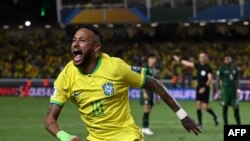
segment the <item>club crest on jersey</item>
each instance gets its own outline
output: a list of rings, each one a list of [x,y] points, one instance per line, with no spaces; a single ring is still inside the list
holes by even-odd
[[[114,90],[113,83],[109,81],[108,81],[102,85],[102,89],[103,89],[105,95],[108,96],[112,96],[114,94]]]
[[[140,74],[141,72],[141,68],[136,66],[131,66],[131,70],[136,72]]]

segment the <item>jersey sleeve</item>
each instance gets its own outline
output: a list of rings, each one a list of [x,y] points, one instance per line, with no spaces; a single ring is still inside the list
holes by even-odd
[[[216,75],[220,77],[221,78],[223,74],[223,68],[219,68],[216,72]]]
[[[199,69],[200,65],[200,64],[196,62],[195,64],[194,62],[194,67],[195,69]]]
[[[208,73],[209,73],[213,74],[213,70],[211,66],[209,64],[207,69]]]
[[[140,88],[144,87],[146,80],[146,68],[143,68],[135,66],[131,66],[127,64],[127,63],[120,59],[121,60],[118,60],[119,67],[118,68],[119,74],[122,80],[126,85],[138,88]]]
[[[66,103],[69,98],[68,94],[69,92],[69,78],[67,77],[65,69],[58,75],[58,76],[56,80],[54,82],[54,90],[53,94],[50,98],[50,103],[55,104],[62,106]]]

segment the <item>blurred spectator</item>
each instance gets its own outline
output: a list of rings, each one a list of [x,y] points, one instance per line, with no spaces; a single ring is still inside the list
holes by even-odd
[[[159,56],[159,61],[157,64],[157,69],[160,70],[160,79],[173,79],[175,83],[175,76],[185,79],[184,84],[190,87],[190,80],[195,78],[195,71],[192,71],[182,66],[176,66],[176,63],[172,59],[172,54],[180,54],[187,59],[194,60],[189,56],[194,56],[201,51],[204,51],[208,53],[211,66],[215,69],[219,66],[224,52],[232,54],[236,63],[241,67],[241,79],[250,79],[250,64],[249,59],[250,49],[250,41],[238,39],[222,41],[218,40],[215,34],[213,34],[214,38],[213,40],[201,40],[197,41],[183,38],[182,34],[189,34],[183,28],[180,36],[179,33],[168,33],[158,32],[166,29],[161,27],[154,28],[150,26],[144,26],[139,28],[131,26],[126,27],[108,28],[101,28],[102,33],[105,35],[102,51],[110,54],[114,56],[120,57],[132,65],[141,66],[143,65],[143,61],[148,52],[156,52]],[[1,54],[0,59],[0,78],[55,78],[61,70],[71,59],[71,55],[70,50],[71,40],[67,40],[65,29],[55,28],[48,30],[35,28],[28,32],[25,30],[0,30],[0,50]],[[235,36],[239,38],[243,36]]]

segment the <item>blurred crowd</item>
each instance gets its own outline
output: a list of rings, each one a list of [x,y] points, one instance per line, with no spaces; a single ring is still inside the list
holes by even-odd
[[[147,54],[151,52],[156,52],[158,55],[159,61],[158,59],[157,67],[160,72],[160,79],[171,79],[174,81],[186,78],[191,79],[195,79],[195,70],[190,68],[184,67],[173,60],[172,55],[175,54],[179,55],[186,59],[193,61],[198,61],[198,52],[207,52],[209,57],[209,61],[215,73],[216,69],[223,64],[223,57],[225,53],[233,55],[234,63],[240,67],[241,71],[241,79],[250,79],[250,63],[249,59],[250,51],[250,40],[232,40],[227,41],[215,40],[211,41],[201,40],[197,41],[193,40],[170,40],[157,34],[153,27],[140,28],[139,30],[135,30],[135,28],[122,28],[115,29],[106,27],[101,29],[104,37],[104,42],[102,50],[112,56],[120,57],[131,65],[140,66],[144,65]],[[0,78],[55,78],[62,69],[71,59],[70,46],[72,37],[67,37],[67,32],[63,29],[57,28],[59,29],[34,29],[31,31],[27,30],[19,31],[15,30],[9,31],[2,30],[0,36],[0,50],[1,54],[0,59]]]
[[[15,30],[13,31],[9,31],[8,35],[4,34],[0,34],[0,50],[1,54],[0,59],[0,77],[5,78],[55,78],[58,73],[61,69],[66,63],[69,59],[66,59],[69,54],[64,52],[70,52],[65,46],[66,46],[62,40],[64,35],[60,32],[55,31],[51,32],[46,31],[39,33],[39,31],[34,31],[26,33],[22,31]]]

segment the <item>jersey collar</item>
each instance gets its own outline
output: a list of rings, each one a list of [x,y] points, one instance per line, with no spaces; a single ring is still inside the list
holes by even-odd
[[[89,74],[94,74],[99,68],[101,64],[101,57],[99,55],[97,63],[92,73]],[[90,75],[85,73],[81,70],[81,69],[78,70],[84,75]]]

